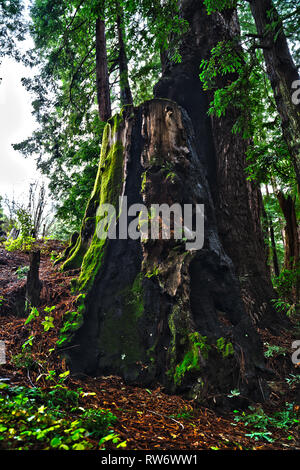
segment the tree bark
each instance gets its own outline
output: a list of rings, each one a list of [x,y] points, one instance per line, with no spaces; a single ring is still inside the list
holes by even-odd
[[[29,306],[34,307],[38,307],[40,303],[40,296],[42,284],[39,278],[40,256],[40,251],[33,251],[30,256],[30,268],[27,276],[26,291],[26,300],[29,304]]]
[[[274,229],[272,217],[270,216],[265,212],[264,218],[265,218],[267,224],[268,230],[268,235],[270,239],[271,243],[272,258],[273,264],[274,274],[277,278],[278,277],[280,273],[279,264],[276,245]],[[269,196],[268,184],[267,186],[267,183],[265,187],[267,196]]]
[[[101,121],[106,122],[111,116],[111,107],[110,94],[109,79],[107,59],[106,41],[105,30],[105,22],[99,17],[96,21],[96,77],[97,99],[98,103],[99,115]]]
[[[238,276],[246,310],[254,322],[267,327],[273,324],[276,314],[270,302],[276,295],[273,289],[268,268],[265,261],[265,249],[260,220],[262,208],[262,200],[259,188],[247,183],[245,174],[247,142],[241,136],[232,133],[232,128],[238,116],[236,111],[232,106],[227,110],[226,115],[220,118],[214,117],[210,120],[207,116],[208,104],[213,95],[204,92],[199,77],[201,61],[209,58],[211,49],[221,40],[230,40],[240,34],[236,10],[226,10],[222,13],[207,14],[203,1],[183,0],[181,4],[181,15],[190,23],[190,29],[182,38],[180,49],[182,60],[180,64],[169,63],[161,80],[155,88],[155,96],[169,98],[177,102],[186,109],[193,123],[197,140],[198,155],[204,166],[217,211],[217,223],[221,239],[226,252],[232,260]],[[220,80],[220,87],[225,86],[227,78]]]
[[[204,246],[199,250],[188,251],[182,239],[135,239],[128,237],[102,240],[98,238],[96,229],[82,264],[81,272],[76,287],[79,294],[77,328],[73,333],[67,352],[72,373],[81,373],[97,375],[114,374],[122,376],[127,382],[151,386],[159,382],[172,392],[181,392],[198,401],[224,404],[230,391],[238,388],[241,394],[237,401],[244,404],[249,398],[261,401],[268,395],[263,378],[265,367],[260,340],[245,311],[231,261],[223,250],[218,234],[215,211],[204,169],[199,157],[192,124],[186,112],[172,101],[155,99],[136,108],[126,108],[115,127],[108,123],[105,130],[105,137],[99,165],[100,183],[98,206],[109,203],[116,207],[120,196],[127,196],[128,208],[137,203],[146,205],[149,212],[152,204],[205,204],[205,223]],[[123,223],[123,211],[117,221],[117,230]],[[128,218],[127,228],[134,221],[133,216]],[[98,215],[96,226],[102,223]],[[109,228],[114,224],[111,218]]]
[[[294,92],[293,83],[300,80],[299,73],[290,53],[282,22],[278,13],[272,0],[250,0],[250,6],[256,25],[257,31],[260,37],[260,42],[263,46],[263,52],[268,74],[273,90],[278,112],[280,116],[282,124],[283,135],[287,144],[296,175],[298,187],[300,191],[300,104],[293,103],[292,96]]]
[[[268,221],[270,233],[271,246],[272,250],[272,255],[274,274],[277,278],[278,277],[280,273],[278,259],[276,245],[275,239],[274,230],[272,219],[271,217],[268,217]]]
[[[299,229],[296,215],[295,198],[290,196],[286,196],[279,190],[277,197],[286,222],[285,229],[285,259],[284,264],[285,268],[295,272],[296,279],[294,288],[292,291],[292,300],[299,311],[300,289],[300,278],[299,274],[300,262],[299,264],[300,256],[300,244]]]
[[[120,97],[122,106],[127,105],[133,105],[133,100],[129,82],[128,67],[128,62],[127,58],[125,41],[124,20],[124,15],[123,10],[119,3],[120,2],[116,2],[117,12],[117,19],[116,19],[118,39],[119,53],[119,64],[120,86]]]

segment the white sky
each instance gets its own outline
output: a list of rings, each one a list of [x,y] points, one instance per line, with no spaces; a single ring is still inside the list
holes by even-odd
[[[32,97],[21,84],[21,78],[32,75],[34,71],[10,58],[4,57],[1,62],[0,67],[0,76],[2,79],[0,83],[0,196],[8,196],[9,200],[14,197],[18,202],[26,197],[26,203],[28,192],[30,182],[46,180],[37,170],[34,157],[24,157],[21,152],[14,151],[12,144],[21,142],[30,136],[37,125],[32,113],[31,101]],[[20,49],[24,50],[33,46],[32,38],[29,38],[20,43]],[[25,0],[25,7],[28,8],[29,1]],[[28,11],[25,11],[24,18],[28,18]]]
[[[34,158],[24,158],[20,152],[14,151],[11,144],[20,142],[30,136],[36,125],[35,121],[31,113],[31,97],[21,83],[21,77],[28,75],[28,69],[21,64],[16,62],[12,59],[4,58],[0,67],[0,76],[2,80],[0,84],[0,183],[0,195],[4,196],[6,194],[10,197],[14,194],[18,198],[22,192],[26,192],[29,186],[29,182],[36,179],[40,179],[39,173],[37,172]]]

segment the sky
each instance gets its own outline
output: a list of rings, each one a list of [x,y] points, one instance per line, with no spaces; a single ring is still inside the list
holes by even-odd
[[[4,58],[0,67],[0,76],[2,80],[0,84],[0,188],[0,195],[6,195],[11,198],[13,193],[17,199],[22,193],[28,189],[30,181],[41,178],[36,169],[34,158],[25,158],[21,153],[13,149],[12,144],[20,142],[31,135],[36,126],[36,123],[31,113],[31,97],[21,83],[21,78],[29,73],[26,67],[10,58]]]
[[[27,203],[27,196],[30,183],[37,180],[45,180],[37,170],[34,157],[25,158],[21,153],[13,149],[12,144],[20,142],[29,137],[37,126],[37,124],[32,114],[31,97],[21,82],[21,78],[33,74],[32,70],[17,62],[13,58],[3,57],[0,66],[0,75],[1,79],[0,86],[0,196],[4,197],[6,196],[10,199],[14,198],[18,201]],[[25,50],[34,46],[31,37],[20,43],[20,49]],[[28,9],[29,1],[25,0],[25,7],[24,18],[28,19]]]

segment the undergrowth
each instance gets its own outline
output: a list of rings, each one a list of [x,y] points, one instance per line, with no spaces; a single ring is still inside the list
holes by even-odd
[[[249,426],[249,433],[245,435],[260,441],[262,439],[272,442],[274,441],[273,434],[276,429],[282,429],[287,431],[300,428],[299,424],[300,420],[299,409],[300,407],[291,403],[285,403],[285,409],[269,415],[261,408],[249,407],[249,412],[243,412],[235,411],[236,415],[234,419],[235,422],[243,422],[245,426]],[[295,439],[291,434],[287,439]]]
[[[80,399],[84,394],[81,389],[74,391],[62,385],[57,385],[46,391],[39,388],[29,388],[21,386],[10,386],[5,383],[0,383],[0,449],[33,450],[49,450],[53,449],[62,450],[76,450],[103,449],[109,440],[115,447],[125,447],[127,442],[122,442],[111,426],[118,420],[110,411],[103,409],[86,409],[80,405]]]

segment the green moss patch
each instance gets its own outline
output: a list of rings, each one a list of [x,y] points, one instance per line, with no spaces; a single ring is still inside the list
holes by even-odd
[[[99,348],[103,351],[104,355],[102,367],[105,363],[105,356],[110,358],[114,356],[114,363],[116,368],[123,371],[125,375],[129,369],[137,374],[140,368],[138,365],[143,359],[144,351],[140,336],[139,321],[142,316],[144,311],[143,294],[143,287],[142,285],[143,277],[140,273],[136,278],[133,284],[120,292],[116,293],[116,297],[120,299],[122,313],[120,314],[114,309],[106,313],[104,313],[99,340]]]

